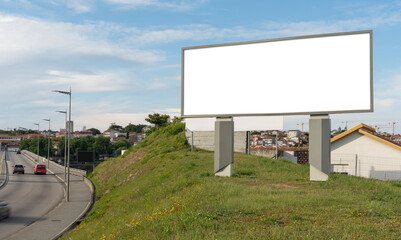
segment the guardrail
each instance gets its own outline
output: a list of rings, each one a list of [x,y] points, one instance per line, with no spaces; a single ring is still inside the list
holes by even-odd
[[[33,153],[26,150],[22,150],[21,153],[25,156],[32,161],[36,163],[46,164],[47,166],[48,161],[46,158],[39,156],[39,158],[38,159],[38,155]],[[88,173],[84,170],[72,168],[70,166],[70,174],[72,174],[78,176],[84,176]],[[49,161],[50,167],[49,165],[49,170],[51,170],[55,168],[60,169],[63,171],[64,171],[64,166],[56,163],[52,161]]]

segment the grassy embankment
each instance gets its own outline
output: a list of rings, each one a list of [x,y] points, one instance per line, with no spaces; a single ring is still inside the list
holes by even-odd
[[[159,130],[121,157],[109,160],[99,165],[90,177],[97,187],[97,202],[88,217],[74,230],[63,238],[68,239],[401,239],[401,181],[380,181],[333,174],[327,182],[312,182],[308,181],[309,167],[290,163],[283,160],[273,160],[261,157],[235,154],[234,176],[230,178],[213,177],[213,152],[196,150],[192,153],[186,143],[183,123]]]

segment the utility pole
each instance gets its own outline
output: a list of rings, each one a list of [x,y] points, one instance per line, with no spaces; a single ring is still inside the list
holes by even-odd
[[[71,86],[70,89],[67,93],[67,91],[53,90],[53,92],[57,92],[62,94],[69,95],[69,123],[68,127],[66,126],[68,129],[68,147],[67,164],[68,168],[67,169],[67,183],[66,198],[66,202],[69,202],[69,198],[70,180],[70,146],[71,130],[72,126],[71,121],[71,94],[72,96]]]
[[[276,159],[278,159],[278,129],[276,132]]]
[[[48,121],[49,123],[48,137],[47,135],[48,139],[48,153],[47,158],[48,162],[47,160],[48,164],[47,165],[48,169],[50,169],[50,165],[49,161],[50,157],[50,120],[51,122],[50,118],[48,119],[43,119],[44,121]]]
[[[67,153],[67,110],[63,111],[55,111],[57,112],[65,114],[65,127],[66,127],[64,136],[65,140],[64,146],[65,144],[64,155],[64,182],[66,182],[66,161],[67,155],[66,157]]]
[[[392,138],[394,138],[395,132],[395,124],[399,123],[401,122],[391,122],[393,130],[392,134]],[[390,124],[390,123],[389,122],[389,124]]]
[[[303,130],[304,122],[300,122],[302,123],[297,123],[297,125],[301,125],[301,132],[303,132]]]
[[[40,132],[39,134],[40,129],[39,131],[39,125],[40,127],[39,123],[35,123],[33,124],[38,126],[38,139],[37,154],[37,161],[39,164],[39,145],[40,147],[39,142],[39,138]]]

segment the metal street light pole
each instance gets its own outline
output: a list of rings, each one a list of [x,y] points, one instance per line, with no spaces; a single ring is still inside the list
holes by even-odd
[[[39,136],[40,132],[39,134],[40,129],[39,131],[39,125],[40,127],[39,123],[35,123],[33,124],[38,126],[38,140],[37,155],[37,161],[39,164]]]
[[[49,123],[48,137],[47,135],[48,139],[48,150],[47,161],[48,159],[47,164],[48,162],[47,166],[49,170],[50,169],[50,165],[49,161],[50,157],[50,122],[51,122],[50,118],[48,119],[43,119],[44,121],[48,121]]]
[[[71,94],[72,96],[71,87],[69,92],[65,91],[53,90],[53,92],[57,92],[63,94],[69,95],[69,117],[68,136],[68,146],[67,165],[68,165],[67,172],[67,183],[66,198],[66,202],[69,202],[69,191],[70,173],[70,141],[71,123]]]
[[[65,144],[64,157],[64,182],[66,182],[66,168],[67,170],[66,163],[67,147],[67,110],[65,111],[55,111],[57,112],[65,114],[65,128],[66,126],[65,133],[66,133],[64,137],[65,137],[65,141],[64,146]]]

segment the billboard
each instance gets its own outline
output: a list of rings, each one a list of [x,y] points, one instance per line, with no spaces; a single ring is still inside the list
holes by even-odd
[[[244,42],[182,48],[182,87],[181,117],[255,116],[311,114],[322,114],[368,112],[373,112],[373,80],[372,31],[350,32]]]
[[[234,131],[250,131],[271,130],[283,130],[283,116],[261,116],[259,117],[233,117],[234,125]],[[215,124],[216,118],[187,118],[183,120],[186,124],[186,128],[192,131],[215,131]]]
[[[83,162],[81,163],[88,162],[94,162],[95,156],[95,155],[94,151],[78,151],[78,162]]]

